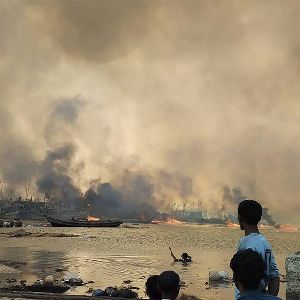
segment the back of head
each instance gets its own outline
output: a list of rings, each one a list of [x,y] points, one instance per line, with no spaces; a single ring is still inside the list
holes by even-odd
[[[239,217],[242,218],[243,221],[249,225],[256,225],[260,222],[262,215],[262,207],[257,201],[253,200],[244,200],[239,204],[238,211]]]
[[[242,283],[243,288],[247,290],[255,290],[259,288],[259,285],[263,277],[265,269],[265,264],[260,254],[256,252],[251,249],[246,249],[248,250],[243,250],[236,253],[231,260],[230,265],[233,272],[233,277],[237,285]]]
[[[181,258],[182,256],[182,259],[186,260],[187,258],[188,260],[189,256],[187,253],[182,253]]]
[[[148,299],[155,300],[161,300],[162,298],[162,296],[159,290],[158,289],[158,281],[159,275],[153,275],[148,278],[146,282],[146,295],[150,298]]]
[[[163,298],[170,299],[176,299],[179,293],[180,287],[180,279],[178,274],[173,271],[165,271],[159,275],[158,282],[158,286]]]

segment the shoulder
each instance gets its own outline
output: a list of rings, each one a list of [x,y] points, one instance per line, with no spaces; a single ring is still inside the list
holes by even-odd
[[[244,237],[240,239],[239,250],[242,250],[250,248],[258,252],[262,253],[266,250],[264,249],[270,249],[270,246],[264,235],[260,234],[251,234],[249,235]]]

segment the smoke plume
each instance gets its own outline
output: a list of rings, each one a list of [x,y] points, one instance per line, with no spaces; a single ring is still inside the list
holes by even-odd
[[[117,200],[122,202],[147,203],[158,209],[167,210],[174,203],[200,203],[208,207],[222,207],[223,199],[235,205],[242,195],[259,200],[272,210],[277,220],[298,221],[299,202],[300,148],[298,125],[300,120],[299,95],[299,54],[300,41],[298,12],[300,8],[299,1],[291,0],[288,5],[279,0],[242,2],[234,0],[224,2],[215,0],[165,1],[131,0],[89,0],[46,0],[42,1],[22,0],[0,0],[0,125],[0,176],[4,193],[24,194],[24,185],[32,177],[30,193],[44,193],[46,188],[56,192],[65,184],[75,197],[89,189],[89,179],[101,177],[104,182],[109,182]],[[104,188],[100,187],[94,198],[105,204]],[[223,190],[223,186],[237,187],[241,190]]]

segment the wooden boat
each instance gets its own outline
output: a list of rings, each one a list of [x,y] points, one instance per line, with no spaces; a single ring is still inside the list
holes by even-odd
[[[45,217],[52,226],[53,227],[118,227],[124,222],[120,221],[113,221],[109,220],[103,221],[98,220],[96,221],[90,221],[82,219],[77,219],[73,218],[70,220],[61,220],[47,216],[45,214]]]

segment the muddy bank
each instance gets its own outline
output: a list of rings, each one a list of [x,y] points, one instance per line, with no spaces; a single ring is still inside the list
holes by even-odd
[[[7,232],[1,232],[0,235],[12,238],[27,237],[53,237],[57,238],[62,237],[80,237],[80,235],[72,234],[59,233],[43,232],[30,232],[23,229],[18,229],[20,230],[16,230]]]
[[[25,262],[15,261],[10,260],[6,260],[0,259],[0,274],[7,273],[7,274],[14,273],[21,273],[21,269],[27,265]]]

